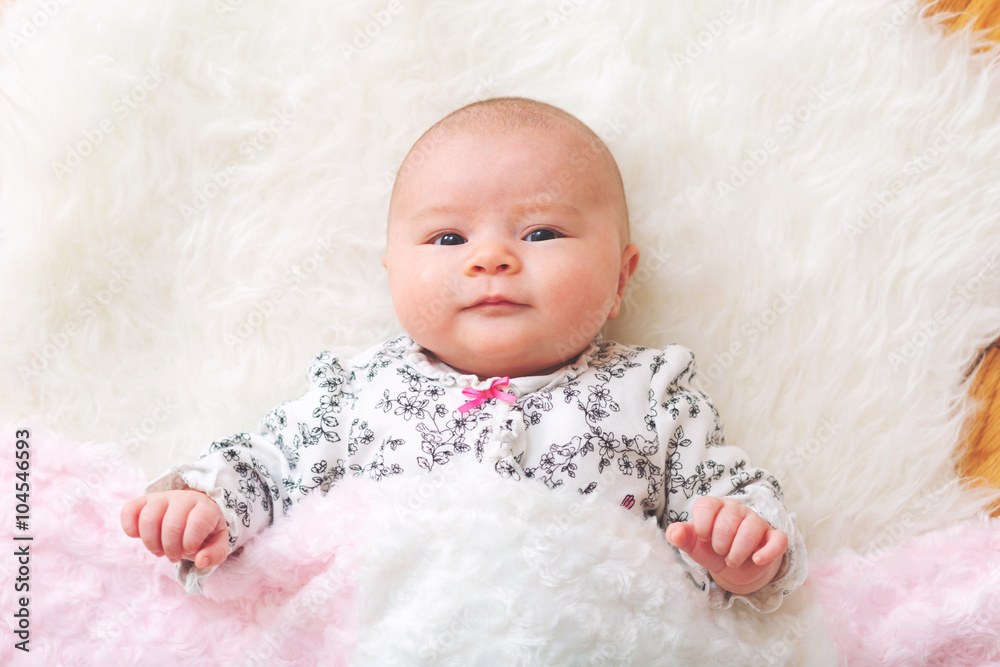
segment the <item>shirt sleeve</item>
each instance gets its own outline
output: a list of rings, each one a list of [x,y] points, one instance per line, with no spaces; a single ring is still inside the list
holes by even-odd
[[[178,489],[202,490],[219,505],[228,524],[230,554],[240,548],[246,541],[285,514],[294,503],[310,493],[326,493],[334,481],[344,476],[349,440],[341,413],[345,403],[354,399],[349,391],[350,377],[336,358],[325,352],[314,359],[308,371],[309,388],[301,398],[280,404],[263,418],[256,433],[240,433],[215,442],[194,462],[173,468],[147,485],[146,493]],[[195,568],[192,561],[183,560],[178,564],[177,577],[189,594],[200,593],[204,580],[215,568]]]
[[[695,372],[694,356],[682,346],[670,346],[655,361],[650,398],[652,414],[661,443],[666,449],[665,477],[666,501],[661,521],[664,528],[674,521],[690,521],[693,503],[700,496],[731,498],[743,503],[788,536],[789,546],[777,573],[770,583],[753,593],[738,595],[724,590],[713,581],[708,571],[696,563],[687,554],[676,550],[696,584],[707,593],[711,607],[727,609],[739,598],[759,612],[772,612],[780,606],[782,598],[804,582],[807,572],[807,556],[804,542],[795,524],[795,516],[786,511],[780,486],[776,478],[764,470],[751,466],[743,450],[725,444],[724,432],[718,413],[705,394],[690,385]]]

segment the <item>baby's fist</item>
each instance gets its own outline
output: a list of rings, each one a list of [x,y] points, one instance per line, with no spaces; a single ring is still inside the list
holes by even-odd
[[[172,563],[183,559],[194,561],[196,567],[208,567],[220,564],[228,556],[228,536],[227,523],[218,505],[203,492],[192,490],[174,490],[166,492],[151,493],[132,500],[125,504],[121,513],[122,528],[127,535],[141,539],[145,547],[156,556],[166,556]]]
[[[755,591],[769,583],[777,571],[788,544],[787,537],[782,531],[775,529],[765,520],[744,504],[729,498],[702,497],[694,502],[691,522],[676,522],[667,527],[666,537],[672,545],[685,552],[697,563],[706,568],[721,587],[731,592],[741,594]]]

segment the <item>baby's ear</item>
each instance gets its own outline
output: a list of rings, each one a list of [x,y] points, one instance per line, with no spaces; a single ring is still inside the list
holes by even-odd
[[[629,244],[624,250],[622,254],[622,260],[615,303],[608,316],[608,319],[613,319],[617,317],[619,313],[621,303],[629,280],[634,273],[638,265],[640,250],[635,244]]]

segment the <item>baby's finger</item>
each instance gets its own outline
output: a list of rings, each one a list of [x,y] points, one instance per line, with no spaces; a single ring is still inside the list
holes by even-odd
[[[691,525],[692,524],[675,522],[670,524],[666,530],[666,536],[669,543],[684,552],[690,552],[694,547],[698,540],[698,538]]]
[[[748,517],[748,509],[744,504],[732,501],[722,508],[716,516],[712,531],[711,543],[715,552],[727,558],[743,523]]]
[[[142,496],[128,501],[123,507],[121,511],[120,518],[122,529],[129,537],[136,538],[140,536],[138,521],[139,516],[146,502],[146,496]]]
[[[726,562],[729,567],[739,567],[765,543],[766,533],[770,526],[764,521],[756,517],[748,516],[743,518],[735,535],[726,558]]]
[[[188,515],[182,538],[183,554],[190,554],[199,552],[207,540],[220,529],[220,522],[224,528],[225,524],[220,508],[213,501],[206,496],[195,505]]]
[[[705,541],[713,541],[714,526],[717,516],[724,505],[723,501],[718,498],[705,496],[696,500],[692,508],[692,517],[691,522],[698,537]]]
[[[163,555],[161,540],[161,528],[163,517],[167,507],[167,502],[163,496],[152,494],[145,497],[146,501],[142,508],[137,521],[139,536],[146,548],[154,555],[158,557]]]
[[[222,563],[228,555],[228,530],[220,530],[208,539],[195,556],[194,561],[195,565],[200,568],[216,566]]]
[[[163,518],[161,530],[162,553],[172,562],[177,563],[183,556],[183,539],[186,525],[188,521],[188,516],[195,504],[195,499],[191,498],[185,494],[177,494],[172,498]]]
[[[753,554],[753,562],[758,565],[763,565],[771,562],[778,558],[782,557],[786,552],[788,547],[788,541],[787,536],[783,531],[772,528],[769,528],[764,538],[763,545]]]
[[[687,554],[695,562],[704,567],[710,572],[718,572],[725,566],[724,557],[717,554],[713,551],[710,543],[700,539],[696,534],[689,523],[672,523],[667,530],[667,538],[669,543]]]

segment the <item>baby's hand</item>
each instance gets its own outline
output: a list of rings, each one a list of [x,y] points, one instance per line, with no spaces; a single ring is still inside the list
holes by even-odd
[[[694,561],[706,568],[719,586],[735,594],[746,594],[758,590],[771,581],[779,568],[788,544],[787,536],[781,531],[774,529],[769,523],[744,504],[729,498],[702,497],[693,504],[691,522],[676,522],[667,527],[666,536],[669,543],[688,554]]]
[[[121,522],[124,532],[131,537],[140,538],[147,549],[157,557],[164,556],[175,563],[182,559],[194,561],[196,567],[209,567],[222,563],[228,555],[228,533],[226,520],[217,504],[201,491],[187,490],[173,490],[145,495],[134,499],[125,504],[121,513]]]

